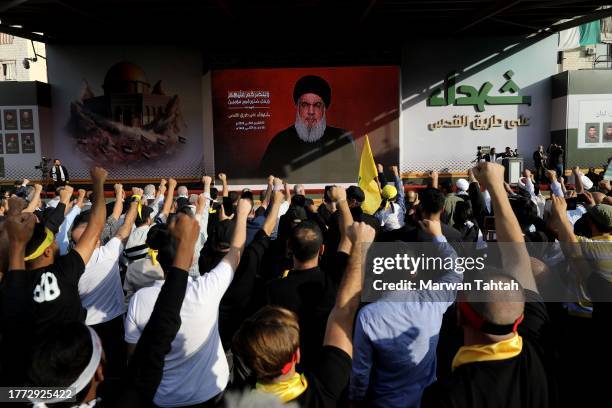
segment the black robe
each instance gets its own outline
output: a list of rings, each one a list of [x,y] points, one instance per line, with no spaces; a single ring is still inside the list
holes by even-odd
[[[348,130],[327,126],[323,136],[316,142],[305,142],[300,139],[294,125],[277,134],[270,142],[260,163],[260,176],[265,177],[272,174],[278,177],[287,178],[292,183],[311,182],[356,182],[358,178],[358,162],[352,135]]]

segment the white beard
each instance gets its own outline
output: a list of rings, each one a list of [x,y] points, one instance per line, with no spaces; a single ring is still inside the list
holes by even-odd
[[[296,113],[295,126],[298,136],[301,140],[308,143],[312,143],[318,141],[323,135],[325,131],[326,127],[326,117],[324,113],[320,121],[312,127],[308,127],[308,126],[302,119],[298,113]]]

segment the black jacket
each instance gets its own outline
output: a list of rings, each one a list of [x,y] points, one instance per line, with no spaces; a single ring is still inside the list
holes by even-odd
[[[63,172],[64,176],[64,180],[60,180],[61,174],[59,171],[55,171],[57,179],[54,178],[54,170],[56,170],[56,166],[52,166],[52,167],[49,172],[49,177],[54,181],[63,181],[68,182],[70,179],[69,174],[66,167],[62,165],[60,166]]]

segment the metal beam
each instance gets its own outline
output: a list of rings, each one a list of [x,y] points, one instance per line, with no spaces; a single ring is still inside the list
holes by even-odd
[[[6,12],[7,11],[24,3],[28,1],[29,0],[13,0],[3,5],[0,5],[0,13]]]
[[[377,2],[377,0],[370,0],[370,1],[367,7],[362,15],[360,19],[360,23],[363,23],[366,19]]]
[[[522,1],[520,0],[500,0],[488,8],[482,13],[480,15],[464,26],[456,30],[453,34],[457,34],[462,32],[476,25],[485,20],[495,16],[512,7],[516,5]]]
[[[544,30],[544,28],[542,27],[538,27],[521,23],[510,21],[504,19],[500,19],[495,17],[490,18],[491,21],[497,22],[505,24],[512,25],[519,27],[526,28],[536,31]]]
[[[28,39],[40,42],[48,43],[52,40],[47,36],[34,33],[18,28],[7,26],[9,25],[0,24],[0,32],[9,34]]]

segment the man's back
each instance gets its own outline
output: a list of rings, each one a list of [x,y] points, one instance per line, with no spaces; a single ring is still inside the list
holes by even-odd
[[[354,359],[350,393],[358,393],[361,400],[367,394],[368,406],[377,407],[418,407],[423,390],[436,379],[436,349],[443,315],[448,306],[448,302],[415,302],[378,302],[367,305],[359,313],[356,325]],[[359,348],[362,337],[368,339],[373,354]],[[372,365],[371,372],[362,370],[362,366],[368,363]],[[369,382],[367,389],[359,389],[363,384]]]
[[[273,280],[268,284],[267,289],[268,304],[286,308],[294,312],[298,315],[301,332],[301,342],[305,356],[302,360],[307,364],[316,364],[319,350],[322,344],[328,316],[335,303],[336,286],[328,275],[318,267],[309,269],[289,271],[286,277]]]
[[[554,387],[553,373],[547,370],[545,352],[550,352],[550,345],[543,345],[548,317],[546,307],[539,296],[532,292],[525,291],[526,301],[523,321],[519,326],[518,334],[522,342],[508,342],[502,347],[497,344],[485,346],[470,346],[460,348],[453,362],[455,367],[449,378],[434,384],[426,390],[423,396],[422,407],[462,407],[478,408],[482,407],[519,408],[552,407],[557,406],[552,399]]]
[[[548,398],[548,383],[547,374],[538,354],[531,344],[526,341],[520,354],[514,358],[495,361],[476,362],[459,366],[454,370],[452,375],[447,382],[434,384],[424,395],[422,407],[460,407],[481,408],[489,407],[512,408],[547,407],[552,406]]]
[[[153,401],[159,406],[179,406],[199,404],[213,398],[226,388],[229,376],[228,366],[219,335],[217,315],[220,301],[232,278],[233,273],[229,264],[223,260],[210,272],[196,279],[189,280],[185,297],[181,310],[181,327],[174,340],[170,351],[165,357],[164,374]],[[135,293],[131,299],[125,325],[125,341],[131,344],[136,344],[148,321],[164,281],[156,281],[154,286],[142,289]]]

